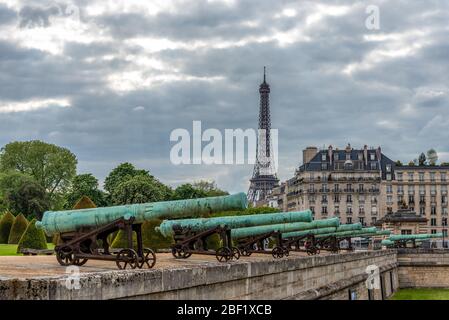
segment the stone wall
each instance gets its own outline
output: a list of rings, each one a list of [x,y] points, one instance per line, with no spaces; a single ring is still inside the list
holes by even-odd
[[[382,283],[383,297],[387,298],[398,287],[397,274],[397,255],[395,250],[381,250],[306,257],[292,256],[278,260],[270,259],[258,260],[242,259],[236,262],[223,264],[208,262],[167,269],[112,271],[80,275],[81,290],[67,290],[64,278],[16,279],[0,279],[0,299],[203,299],[348,299],[350,290],[356,292],[357,299],[368,299],[368,292],[365,282],[368,275],[365,271],[368,265],[375,265],[380,268]],[[382,299],[381,289],[377,289],[372,292],[372,299]],[[393,291],[390,285],[390,273],[393,277]]]
[[[398,262],[399,268],[398,272],[400,285],[401,288],[422,287],[445,288],[449,288],[449,254],[448,250],[434,249],[398,249]]]

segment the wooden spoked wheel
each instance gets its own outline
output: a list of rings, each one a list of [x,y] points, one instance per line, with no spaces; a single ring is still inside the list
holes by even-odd
[[[145,266],[149,269],[153,268],[156,262],[156,256],[153,250],[148,248],[144,248],[143,251],[143,256],[139,266],[139,268],[141,268]]]
[[[123,249],[117,254],[116,263],[119,269],[125,269],[129,266],[131,269],[135,269],[139,265],[138,256],[135,250],[127,248],[128,249]]]

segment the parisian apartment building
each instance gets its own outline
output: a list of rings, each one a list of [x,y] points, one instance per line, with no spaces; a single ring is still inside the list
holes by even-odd
[[[449,166],[429,165],[399,165],[382,153],[381,148],[369,148],[365,146],[361,149],[355,149],[349,145],[342,149],[330,147],[322,151],[315,147],[307,147],[303,152],[303,162],[295,172],[294,177],[282,183],[274,189],[269,199],[270,205],[278,207],[284,211],[298,211],[308,209],[312,211],[315,219],[323,219],[331,217],[339,217],[342,223],[351,223],[360,222],[366,226],[373,226],[388,213],[392,213],[405,208],[427,219],[427,227],[423,230],[430,233],[443,232],[447,234],[448,222],[448,188]]]

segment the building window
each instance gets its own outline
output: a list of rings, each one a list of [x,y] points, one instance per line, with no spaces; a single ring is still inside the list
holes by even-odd
[[[375,225],[377,221],[377,218],[376,217],[372,217],[372,225]]]
[[[323,214],[327,214],[327,206],[323,206],[322,209],[321,213]]]
[[[371,199],[371,203],[377,203],[377,197],[376,196],[372,196]]]
[[[412,230],[408,229],[404,229],[402,230],[401,231],[401,235],[408,235],[412,234]]]
[[[431,226],[436,226],[437,224],[436,222],[436,218],[432,218],[430,219],[431,221],[430,220]]]
[[[420,204],[425,204],[425,197],[426,196],[422,195],[420,197]]]
[[[376,206],[372,206],[371,209],[371,214],[373,215],[377,215],[377,207]]]
[[[321,202],[323,203],[327,203],[328,202],[327,199],[327,195],[322,195],[322,199]]]
[[[448,230],[447,229],[443,229],[442,231],[443,235],[443,237],[447,237],[448,235]]]
[[[392,207],[387,207],[387,213],[392,213],[393,212]]]
[[[414,186],[408,186],[408,194],[413,195],[414,193]]]
[[[322,153],[322,161],[326,161],[327,158],[325,153]]]
[[[425,215],[425,207],[424,206],[420,206],[420,215]]]
[[[347,195],[347,199],[346,202],[351,203],[352,203],[352,195]]]
[[[386,188],[386,192],[388,193],[392,193],[393,192],[392,187],[392,185],[387,185]]]
[[[387,164],[386,167],[386,172],[391,172],[391,164]]]
[[[409,182],[413,182],[414,178],[414,173],[408,173],[408,180]]]
[[[408,198],[408,200],[409,206],[413,204],[414,204],[414,196],[413,195],[409,195]]]
[[[433,183],[435,180],[435,172],[430,172],[430,179]]]
[[[363,195],[359,195],[359,201],[360,203],[364,203],[365,201],[365,196]]]
[[[447,207],[443,207],[442,210],[442,215],[448,215],[448,208]]]
[[[359,184],[359,190],[357,191],[362,192],[364,191],[364,185],[363,184]]]
[[[359,222],[363,225],[361,226],[365,226],[365,224],[364,217],[359,217]]]
[[[392,180],[391,175],[392,174],[386,174],[386,179],[387,181],[391,181]]]
[[[387,198],[387,204],[392,204],[393,203],[393,199],[391,195],[388,195]]]
[[[327,170],[327,163],[322,163],[321,166],[321,170]]]
[[[399,181],[402,181],[403,179],[403,174],[401,173],[396,173],[397,177],[398,182]]]
[[[339,203],[340,201],[340,195],[334,195],[334,201],[335,203]]]
[[[370,160],[373,160],[371,161],[375,160],[375,154],[374,153],[370,153]]]
[[[340,160],[339,159],[338,153],[335,153],[334,156],[334,160],[336,161]]]
[[[404,189],[403,185],[398,185],[398,191],[397,189],[398,194],[403,194],[404,193]]]
[[[340,213],[339,206],[335,206],[334,211],[335,209],[335,214],[338,215]]]
[[[446,173],[442,172],[441,175],[441,181],[446,181]]]
[[[431,206],[431,215],[436,215],[436,207],[435,206]]]
[[[422,182],[424,181],[424,172],[419,172],[419,181]]]
[[[436,229],[432,229],[431,232],[431,234],[436,234],[437,232],[437,230]]]
[[[347,219],[347,224],[352,224],[352,217],[347,217],[347,218],[346,221]]]
[[[448,226],[447,219],[448,218],[442,218],[442,226]]]
[[[364,214],[365,213],[364,206],[360,206],[359,209],[359,214]]]
[[[310,210],[312,213],[313,214],[315,214],[315,208],[316,207],[312,206],[311,205]]]
[[[347,207],[347,213],[348,215],[352,215],[352,207]]]
[[[370,169],[372,170],[376,170],[377,166],[377,163],[375,162],[370,162]]]

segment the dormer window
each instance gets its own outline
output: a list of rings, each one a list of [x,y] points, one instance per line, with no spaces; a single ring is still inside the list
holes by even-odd
[[[321,161],[326,161],[326,155],[327,154],[323,153],[321,159],[323,160]]]
[[[391,164],[387,164],[386,166],[386,170],[387,172],[391,172]]]
[[[335,153],[334,158],[335,161],[338,161],[339,159],[338,153]]]
[[[363,154],[362,153],[358,153],[358,160],[363,160]]]
[[[370,155],[370,160],[374,161],[375,159],[375,155],[376,154],[372,153]]]

